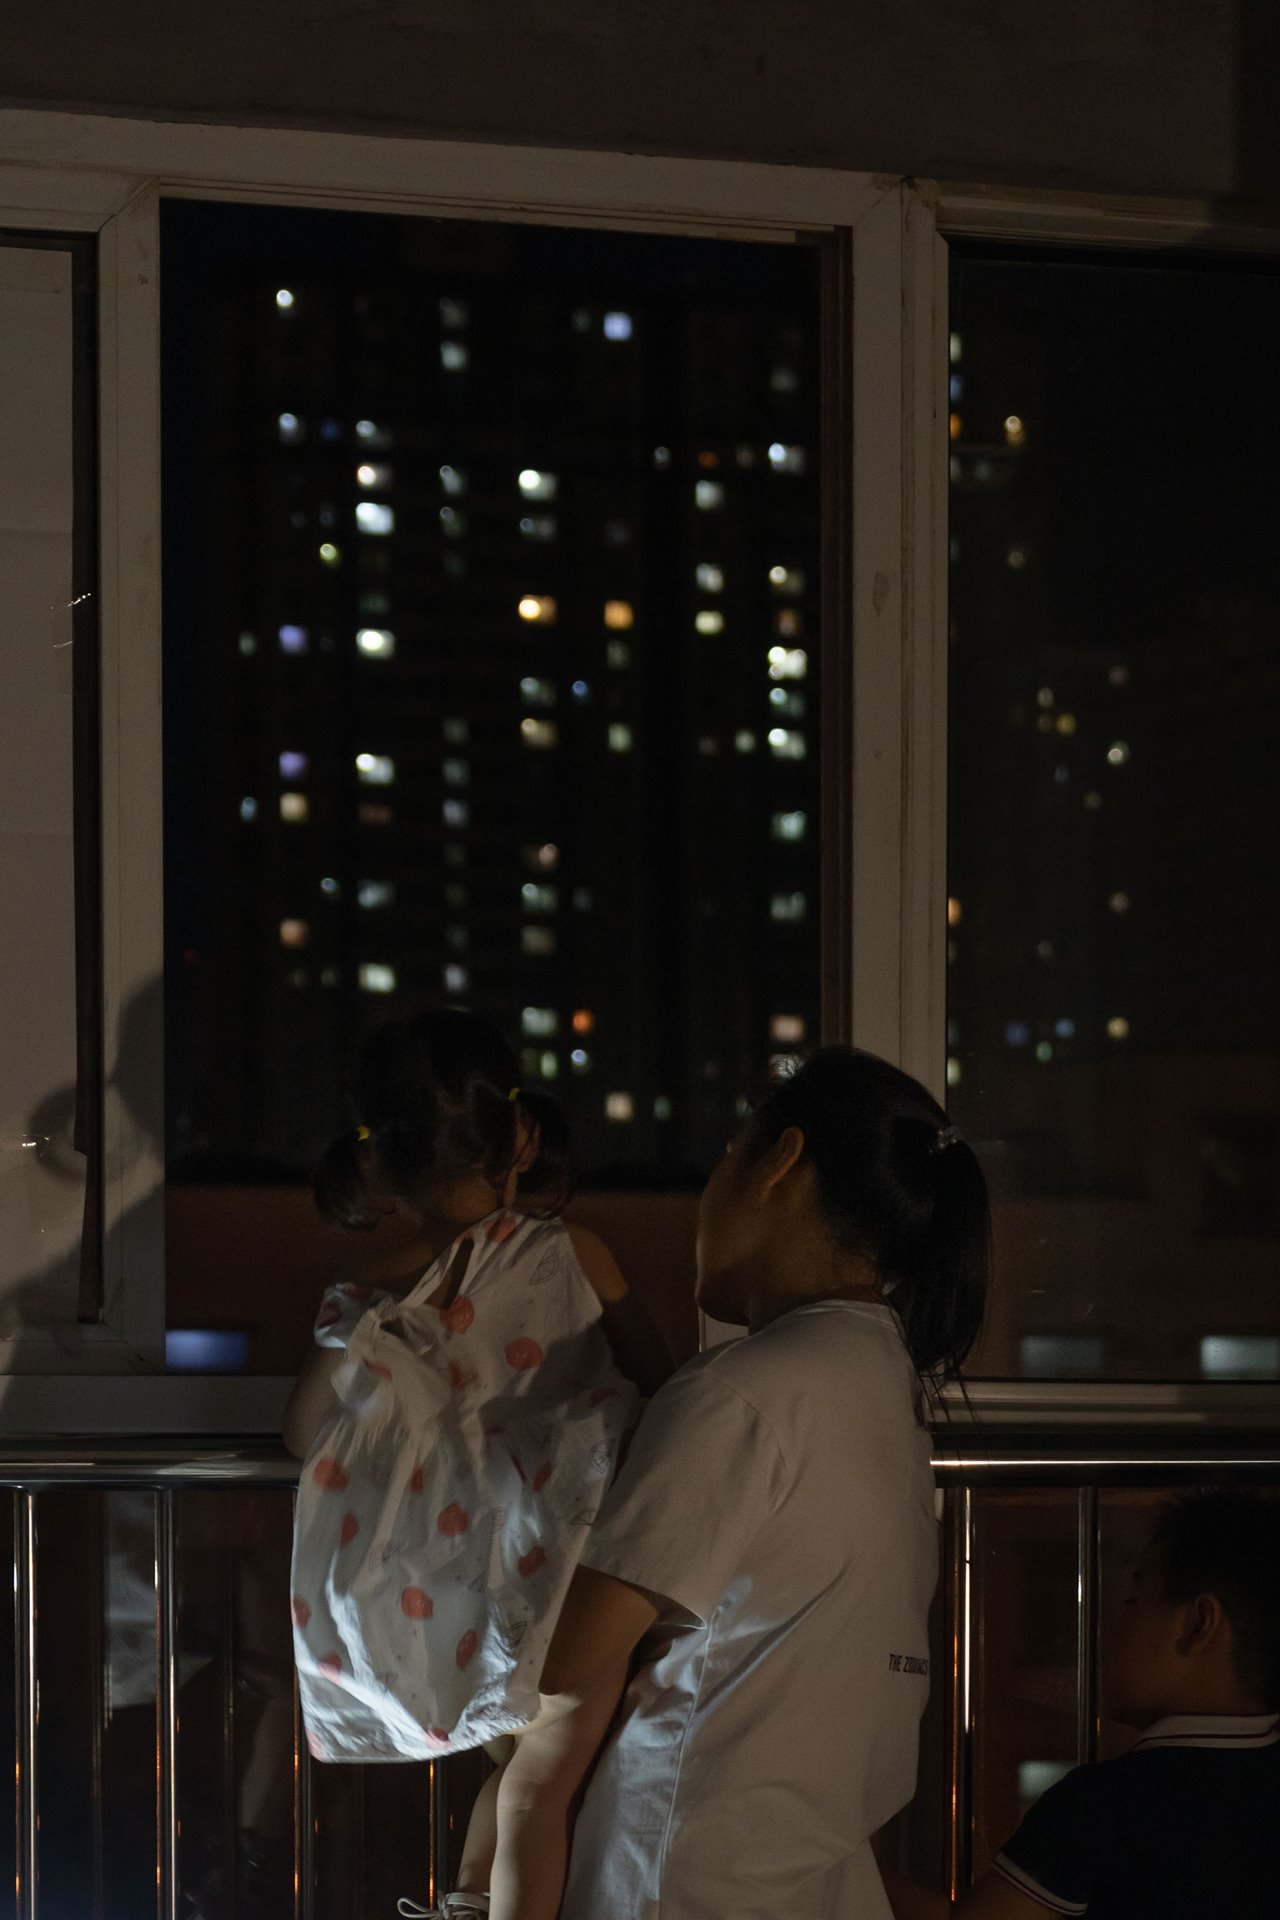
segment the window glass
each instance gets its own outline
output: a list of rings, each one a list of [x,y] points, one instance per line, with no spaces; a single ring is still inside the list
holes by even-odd
[[[951,662],[948,1097],[958,1122],[983,1156],[995,1193],[998,1291],[978,1371],[1044,1377],[1280,1378],[1273,1330],[1280,1165],[1280,862],[1274,764],[1280,701],[1279,393],[1273,375],[1280,278],[1266,267],[958,253],[953,267],[951,337]]]
[[[568,1111],[579,1169],[594,1187],[681,1190],[699,1182],[778,1057],[818,1032],[818,257],[817,250],[175,202],[163,209],[164,320],[167,1130],[171,1265],[203,1266],[198,1189],[300,1184],[326,1138],[353,1119],[341,1096],[354,1036],[369,1024],[432,1004],[468,1005],[498,1020],[518,1047],[522,1084],[552,1093]],[[196,1331],[226,1324],[201,1291],[187,1292],[182,1324]]]

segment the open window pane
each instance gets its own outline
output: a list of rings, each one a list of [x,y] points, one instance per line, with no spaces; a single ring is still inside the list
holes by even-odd
[[[351,1042],[361,1026],[432,1004],[468,1005],[496,1019],[519,1046],[523,1084],[553,1093],[568,1111],[579,1165],[593,1187],[690,1193],[772,1067],[818,1037],[818,254],[815,249],[181,203],[164,214],[167,1071],[171,1320],[199,1333],[234,1322],[225,1293],[178,1292],[244,1200],[218,1201],[229,1186],[266,1188],[267,1236],[314,1290],[301,1184],[323,1140],[352,1119],[341,1098]],[[249,1366],[265,1352],[250,1326]]]
[[[1273,376],[1280,278],[1266,267],[959,253],[952,277],[951,743],[948,1094],[959,1123],[983,1154],[996,1196],[997,1304],[978,1370],[1037,1377],[1280,1378],[1274,1315],[1280,1209],[1280,873],[1274,748],[1280,708],[1280,548],[1276,541],[1280,399]]]

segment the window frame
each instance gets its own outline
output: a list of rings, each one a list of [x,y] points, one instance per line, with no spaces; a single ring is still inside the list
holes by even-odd
[[[824,850],[823,1006],[826,1037],[856,1041],[895,1060],[939,1092],[944,1088],[946,821],[948,239],[964,236],[1088,246],[1280,249],[1278,235],[1197,203],[1029,193],[824,169],[115,118],[21,109],[0,111],[0,225],[96,235],[99,251],[99,397],[104,1016],[106,1038],[104,1327],[89,1329],[65,1374],[8,1377],[0,1427],[33,1431],[248,1431],[272,1425],[285,1382],[164,1377],[163,1165],[159,1149],[126,1139],[126,1107],[147,1117],[163,1113],[162,1034],[157,1016],[138,1062],[116,1060],[120,1008],[163,971],[159,414],[159,206],[168,196],[780,242],[802,233],[830,239],[825,374],[837,415],[824,457],[824,532],[834,563],[826,586],[824,740],[831,775]],[[1183,1409],[1189,1389],[1150,1387],[1134,1392],[974,1382],[971,1403],[997,1419],[1074,1416],[1120,1424],[1140,1405]],[[1257,1390],[1215,1387],[1195,1405],[1225,1404],[1257,1423]],[[114,1380],[143,1373],[125,1407]],[[1280,1421],[1280,1393],[1267,1394],[1267,1421]]]

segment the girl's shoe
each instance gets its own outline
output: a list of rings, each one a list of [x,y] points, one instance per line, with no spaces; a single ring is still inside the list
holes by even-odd
[[[481,1893],[452,1893],[444,1896],[442,1907],[428,1909],[407,1898],[402,1898],[398,1903],[398,1912],[403,1920],[486,1920],[490,1910],[489,1895]]]

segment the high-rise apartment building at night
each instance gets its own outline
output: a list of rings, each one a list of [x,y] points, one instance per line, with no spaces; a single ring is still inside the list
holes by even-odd
[[[564,1102],[586,1167],[625,1179],[680,1179],[704,1166],[774,1059],[816,1039],[818,887],[817,255],[809,250],[178,205],[166,217],[166,444],[171,492],[167,570],[170,1149],[179,1168],[299,1171],[343,1113],[338,1097],[354,1031],[371,1019],[442,1001],[488,1012],[519,1041],[523,1080]]]

